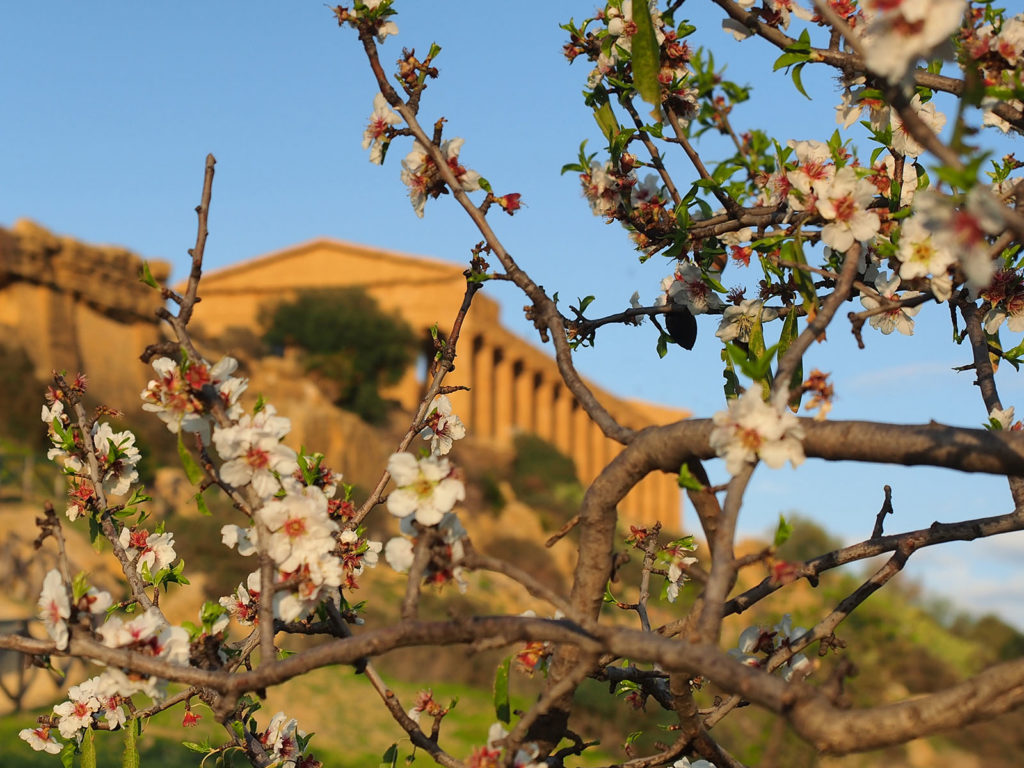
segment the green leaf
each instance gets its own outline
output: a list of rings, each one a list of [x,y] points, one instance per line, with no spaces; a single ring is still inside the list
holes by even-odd
[[[589,306],[595,299],[595,296],[589,295],[582,299],[578,299],[579,303],[579,312],[582,314]]]
[[[806,66],[806,62],[793,67],[792,74],[791,75],[795,86],[802,95],[809,100],[812,100],[805,90],[802,81],[801,72],[804,66]]]
[[[631,57],[634,85],[641,98],[658,110],[661,102],[661,89],[658,77],[660,66],[660,49],[657,41],[649,7],[646,2],[636,2],[633,7],[633,21],[636,27],[636,31],[632,38]]]
[[[691,472],[687,464],[681,464],[678,476],[678,483],[680,487],[687,490],[702,491],[706,488]]]
[[[202,753],[206,753],[212,751],[212,747],[208,742],[200,743],[185,741],[181,742],[182,746],[191,751]]]
[[[160,286],[152,274],[150,267],[147,261],[144,261],[140,270],[139,280],[154,289],[160,289]]]
[[[779,518],[779,522],[774,537],[774,547],[777,548],[783,544],[789,539],[793,532],[793,526],[786,521],[784,517],[780,513]]]
[[[492,193],[492,188],[489,182],[484,178],[480,177],[478,181],[480,188],[487,192]]]
[[[91,728],[87,728],[83,737],[80,747],[80,768],[97,768],[97,763],[96,751],[94,737],[95,732]]]
[[[204,497],[203,492],[199,491],[194,497],[196,502],[197,508],[200,514],[204,516],[212,516],[212,513],[208,507]]]
[[[141,733],[141,720],[136,718],[128,721],[125,725],[125,743],[122,755],[121,768],[140,768],[140,757],[138,747],[138,737]]]
[[[508,656],[497,666],[494,683],[493,697],[496,715],[499,721],[510,724],[511,715],[510,700],[510,686],[509,677],[512,657]]]
[[[796,311],[791,310],[785,317],[778,345],[778,358],[780,362],[798,334]],[[802,393],[801,384],[803,377],[802,359],[794,370],[789,383],[791,394],[789,405],[794,412],[799,410]]]
[[[660,358],[664,358],[667,354],[667,345],[671,338],[670,336],[662,332],[657,343],[657,352]]]
[[[600,106],[594,108],[593,114],[596,122],[602,133],[609,142],[620,132],[620,127],[615,115],[607,98],[603,102]]]
[[[74,742],[67,742],[64,746],[60,753],[60,758],[63,768],[73,768],[74,764],[75,746]]]
[[[386,749],[381,758],[380,768],[395,768],[398,756],[398,748],[397,743],[394,743]]]
[[[203,473],[201,468],[185,445],[182,437],[182,433],[179,429],[177,444],[178,454],[187,478],[192,485],[197,485],[202,478]]]

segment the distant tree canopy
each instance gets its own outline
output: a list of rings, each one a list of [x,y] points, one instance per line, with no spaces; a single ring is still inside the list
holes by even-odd
[[[406,369],[415,359],[417,339],[412,329],[402,320],[383,311],[372,297],[358,287],[302,291],[295,300],[277,305],[266,318],[264,340],[271,348],[296,347],[303,351],[306,369],[330,384],[330,394],[339,406],[352,411],[371,423],[380,423],[386,415],[387,405],[380,393],[380,387],[398,382]]]

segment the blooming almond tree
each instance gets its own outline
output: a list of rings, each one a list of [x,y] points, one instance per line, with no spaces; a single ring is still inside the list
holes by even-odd
[[[995,161],[983,145],[986,136],[1024,132],[1024,17],[968,0],[714,0],[730,45],[767,45],[801,92],[806,67],[834,69],[842,82],[834,129],[815,136],[770,137],[756,127],[734,125],[733,108],[751,95],[717,68],[678,0],[610,0],[586,19],[565,23],[565,57],[579,69],[585,102],[607,142],[566,163],[593,214],[621,226],[651,278],[619,313],[588,317],[589,299],[565,309],[516,262],[490,224],[496,211],[514,216],[524,204],[518,192],[496,191],[481,173],[488,161],[440,115],[423,116],[441,79],[438,45],[402,48],[395,70],[398,0],[359,0],[330,10],[344,34],[357,37],[374,95],[362,148],[404,182],[416,217],[443,203],[461,208],[480,232],[467,266],[465,294],[438,344],[423,398],[372,489],[359,499],[319,454],[287,443],[292,422],[260,399],[251,400],[235,359],[205,360],[188,327],[200,294],[215,162],[207,157],[190,278],[182,294],[166,289],[153,300],[171,339],[144,352],[155,373],[140,398],[173,435],[200,506],[207,494],[223,494],[234,511],[220,523],[225,552],[252,564],[242,583],[221,585],[221,598],[204,604],[194,622],[173,625],[159,604],[162,591],[189,587],[172,531],[150,517],[139,479],[137,440],[85,407],[86,378],[56,375],[40,412],[51,458],[67,477],[68,498],[40,519],[40,540],[57,548],[60,565],[46,575],[37,608],[45,639],[4,634],[0,646],[37,658],[69,656],[97,663],[100,673],[69,688],[66,699],[20,733],[26,748],[94,761],[94,739],[124,734],[125,765],[137,764],[137,735],[152,714],[179,707],[186,727],[206,713],[225,727],[221,743],[191,744],[208,764],[235,756],[258,766],[321,766],[306,728],[286,712],[262,713],[258,691],[331,665],[348,665],[371,682],[397,733],[380,764],[394,767],[402,750],[446,767],[571,766],[588,759],[594,740],[570,721],[584,680],[605,682],[646,717],[644,731],[624,732],[618,764],[631,768],[741,766],[737,733],[716,727],[758,708],[771,713],[816,750],[839,754],[876,749],[997,715],[1024,703],[1024,660],[1005,661],[941,691],[852,707],[842,692],[858,652],[842,641],[843,621],[902,570],[918,548],[1024,530],[1024,437],[992,374],[1000,360],[1016,368],[1024,355],[1024,291],[1020,165],[1012,154]],[[572,528],[578,543],[570,589],[551,588],[512,553],[477,548],[457,443],[474,429],[459,417],[459,388],[444,383],[459,354],[461,326],[476,294],[492,279],[515,284],[581,412],[622,448],[586,490],[575,516],[548,544],[565,548]],[[890,496],[863,540],[797,563],[778,558],[788,525],[761,554],[737,556],[736,534],[754,472],[806,477],[821,465],[804,459],[926,466],[1007,477],[1007,511],[886,535]],[[832,399],[848,385],[811,366],[815,346],[849,330],[862,348],[878,342],[875,330],[909,345],[920,307],[944,303],[978,386],[978,428],[828,420]],[[700,344],[721,346],[721,405],[701,417],[635,431],[577,375],[573,354],[611,324],[623,324],[663,357]],[[495,723],[458,754],[445,719],[457,716],[425,687],[413,702],[401,702],[375,664],[377,657],[399,647],[452,645],[508,649],[494,676]],[[798,581],[816,587],[827,571],[879,555],[886,559],[858,587],[797,628],[785,610],[732,634],[724,622],[776,594],[783,608]],[[667,540],[660,523],[621,532],[618,503],[652,471],[676,475],[697,515],[693,531]],[[427,619],[420,613],[423,589],[479,589],[475,571],[520,584],[545,610]],[[125,580],[123,593],[111,596],[70,572],[62,531],[77,525],[106,542]],[[404,590],[392,623],[364,614],[385,567],[404,575]],[[540,696],[513,712],[508,691],[513,668],[540,681]],[[715,131],[732,142],[722,158],[700,152],[699,138]],[[395,531],[385,544],[366,534],[371,515]],[[309,639],[301,653],[278,653],[289,633]],[[858,123],[868,132],[867,147],[855,147],[846,131]],[[626,549],[641,560],[639,576],[622,570]],[[763,575],[752,588],[737,587],[744,568]],[[715,315],[716,333],[697,325],[700,315]],[[399,164],[388,153],[396,142],[407,153]]]

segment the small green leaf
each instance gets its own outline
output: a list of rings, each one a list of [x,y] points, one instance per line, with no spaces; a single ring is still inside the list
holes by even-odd
[[[618,134],[621,129],[616,117],[607,98],[599,106],[594,108],[593,112],[595,120],[602,133],[609,142]]]
[[[783,515],[779,514],[779,522],[774,537],[774,547],[777,548],[786,542],[791,536],[793,532],[793,526],[786,521]]]
[[[142,267],[140,269],[140,273],[139,280],[154,289],[160,289],[160,286],[152,274],[150,267],[147,261],[143,261]]]
[[[667,347],[668,341],[672,339],[669,335],[662,333],[659,338],[657,344],[657,352],[660,358],[664,358],[667,354]]]
[[[590,305],[595,299],[595,296],[590,295],[582,299],[579,299],[579,312],[582,314]]]
[[[493,697],[496,715],[500,722],[509,723],[511,718],[510,697],[510,685],[509,681],[511,661],[512,657],[508,656],[497,666],[494,683]]]
[[[128,721],[125,725],[125,743],[122,756],[121,768],[140,768],[140,757],[138,747],[138,738],[141,733],[141,720],[136,718]]]
[[[492,193],[492,188],[489,182],[484,178],[480,177],[478,181],[480,188],[487,192]]]
[[[806,62],[796,65],[792,70],[792,78],[795,86],[802,95],[809,100],[812,100],[805,90],[802,81],[801,72],[804,66],[806,66]]]
[[[96,751],[94,739],[95,732],[91,728],[87,728],[83,737],[80,747],[80,768],[97,768],[97,763]]]
[[[687,490],[702,491],[707,487],[697,479],[691,472],[687,464],[683,463],[679,471],[678,480],[679,486]]]
[[[63,768],[73,768],[74,764],[75,746],[74,742],[67,742],[64,746],[60,753],[60,758]]]
[[[397,743],[394,743],[386,749],[381,758],[380,768],[395,768],[398,756],[398,748]]]
[[[202,478],[203,473],[201,468],[184,444],[181,430],[178,434],[177,446],[179,457],[181,461],[187,478],[192,485],[197,485]]]
[[[636,30],[632,38],[631,49],[631,58],[634,86],[642,99],[657,109],[661,107],[661,88],[658,78],[660,67],[660,49],[657,41],[649,7],[646,2],[636,2],[633,7],[633,20]]]
[[[212,751],[212,747],[207,743],[200,743],[185,741],[181,742],[182,746],[191,751],[205,754]]]
[[[212,516],[212,513],[208,507],[204,497],[203,492],[198,492],[194,497],[196,502],[197,508],[200,514],[207,517]]]

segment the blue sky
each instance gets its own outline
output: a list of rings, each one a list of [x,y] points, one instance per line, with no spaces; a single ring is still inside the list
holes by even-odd
[[[352,30],[339,28],[322,2],[144,4],[120,0],[91,4],[58,1],[13,4],[0,28],[0,93],[6,116],[0,124],[0,225],[24,216],[86,241],[116,243],[171,263],[180,278],[192,243],[204,155],[213,151],[218,161],[206,265],[217,268],[321,235],[452,260],[464,260],[479,236],[448,198],[428,202],[424,220],[416,219],[399,178],[399,163],[408,148],[396,142],[384,167],[371,166],[359,145],[376,90]],[[593,14],[594,2],[483,4],[466,0],[427,3],[398,1],[400,35],[384,44],[383,62],[394,62],[404,45],[424,54],[433,40],[441,44],[440,77],[425,93],[420,114],[425,123],[446,116],[446,137],[464,136],[463,162],[489,178],[497,193],[520,192],[526,208],[513,218],[495,215],[492,223],[519,264],[564,301],[591,294],[599,297],[589,312],[598,315],[621,310],[635,289],[649,303],[669,269],[661,256],[640,265],[622,229],[591,216],[574,175],[559,175],[586,137],[598,149],[596,126],[579,98],[588,71],[584,61],[569,67],[562,56],[560,22]],[[750,533],[768,529],[780,511],[800,510],[850,540],[868,535],[886,483],[893,487],[897,513],[889,530],[923,527],[934,521],[1009,511],[1011,501],[1004,480],[937,471],[809,461],[799,472],[757,470],[740,526]],[[867,350],[859,351],[841,318],[804,364],[832,372],[838,396],[832,417],[980,425],[986,416],[970,374],[950,371],[971,359],[967,348],[953,346],[946,307],[928,306],[920,313],[914,338],[885,337],[866,329]],[[723,407],[715,319],[704,318],[694,352],[673,351],[659,361],[654,328],[602,330],[596,348],[578,353],[582,372],[617,393],[685,407],[704,417]],[[691,3],[694,22],[707,22],[692,44],[710,46],[731,79],[755,85],[753,100],[733,113],[736,128],[762,127],[782,138],[826,138],[833,130],[838,88],[828,70],[806,70],[804,80],[813,102],[794,93],[784,73],[770,73],[776,53],[755,39],[739,44],[719,29],[720,17],[710,3]],[[909,571],[938,591],[957,583],[964,606],[997,607],[1024,628],[1024,588],[1013,589],[1008,563],[1024,554],[1024,535],[914,555]],[[485,288],[503,304],[506,325],[535,340],[519,309],[524,301],[505,284]],[[1017,403],[1023,386],[1012,370],[998,372],[1004,405]],[[722,146],[710,136],[699,148],[712,157]],[[726,271],[727,286],[743,278]]]

